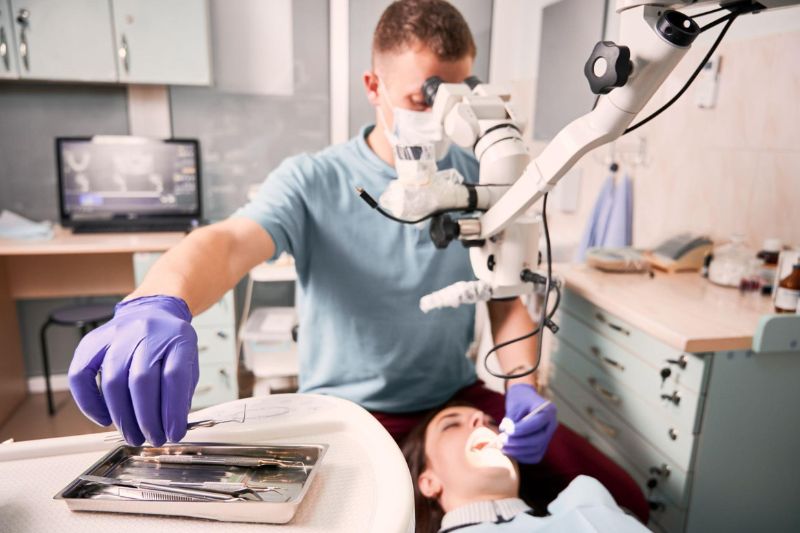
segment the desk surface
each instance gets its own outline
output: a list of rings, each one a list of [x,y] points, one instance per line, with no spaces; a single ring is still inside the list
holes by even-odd
[[[746,350],[752,348],[752,340],[762,316],[774,313],[771,299],[756,293],[741,293],[736,289],[721,287],[713,284],[696,273],[668,274],[657,272],[653,279],[641,274],[614,274],[604,273],[583,265],[558,265],[556,273],[563,276],[569,289],[643,331],[680,350],[691,352],[710,352],[730,350]]]
[[[49,240],[18,240],[0,239],[0,256],[49,255],[72,254],[154,252],[166,251],[184,238],[186,234],[181,232],[121,233],[93,234],[74,234],[69,230],[60,227],[56,229],[54,238]]]

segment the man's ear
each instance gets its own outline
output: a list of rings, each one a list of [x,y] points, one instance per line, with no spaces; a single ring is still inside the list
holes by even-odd
[[[418,478],[418,486],[422,495],[430,499],[439,499],[443,488],[442,483],[438,476],[429,469],[426,469]]]
[[[370,104],[376,107],[380,105],[379,88],[379,80],[377,75],[372,71],[365,71],[362,77],[367,97]]]

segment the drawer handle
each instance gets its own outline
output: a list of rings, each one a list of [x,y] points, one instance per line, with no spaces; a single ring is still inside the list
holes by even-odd
[[[617,395],[603,387],[598,383],[597,379],[593,377],[589,377],[587,380],[590,386],[598,393],[604,398],[616,405],[621,405],[621,398]]]
[[[8,47],[8,43],[4,27],[0,27],[0,59],[1,57],[6,71],[10,71],[10,63]]]
[[[655,475],[665,479],[669,477],[671,473],[671,468],[666,464],[662,464],[660,467],[654,466],[649,469],[649,472],[653,475]]]
[[[669,428],[668,433],[669,438],[674,441],[677,440],[678,436],[678,431],[673,428]]]
[[[204,352],[208,350],[209,348],[209,347],[205,345],[202,345],[198,346],[198,352]]]
[[[195,391],[195,395],[199,395],[208,393],[212,390],[212,386],[210,385],[203,385],[205,386],[198,387]]]
[[[657,501],[652,500],[648,500],[648,504],[651,510],[654,511],[661,512],[665,511],[666,507],[664,503]]]
[[[681,397],[680,396],[678,392],[679,391],[675,391],[671,394],[661,394],[661,399],[670,401],[671,402],[676,406],[680,404]]]
[[[222,331],[217,331],[216,334],[219,337],[223,339],[227,339],[228,338],[228,334],[226,332]]]
[[[623,334],[630,337],[630,331],[625,328],[607,320],[604,315],[600,313],[596,313],[595,316],[599,322],[606,324],[610,328]]]
[[[678,359],[667,359],[667,362],[670,364],[676,365],[682,369],[685,369],[687,365],[688,361],[687,357],[685,355],[681,355]]]
[[[595,426],[608,436],[612,438],[616,438],[618,434],[618,430],[612,426],[601,420],[597,417],[593,408],[587,406],[586,411],[587,415],[589,416]]]
[[[597,346],[591,346],[590,349],[594,357],[609,366],[619,369],[620,371],[624,371],[625,369],[623,365],[615,360],[604,356],[600,350]]]

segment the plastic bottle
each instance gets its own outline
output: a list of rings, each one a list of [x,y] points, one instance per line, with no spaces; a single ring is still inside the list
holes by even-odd
[[[800,299],[800,258],[795,264],[790,272],[785,278],[781,279],[776,289],[774,304],[776,312],[781,313],[795,313]]]

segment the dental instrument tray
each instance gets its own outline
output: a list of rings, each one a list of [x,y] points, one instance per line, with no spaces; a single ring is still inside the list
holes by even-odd
[[[232,522],[285,523],[291,520],[308,492],[328,446],[319,444],[297,445],[250,445],[182,443],[160,447],[119,446],[93,465],[55,496],[55,500],[64,500],[71,510],[182,516]]]

